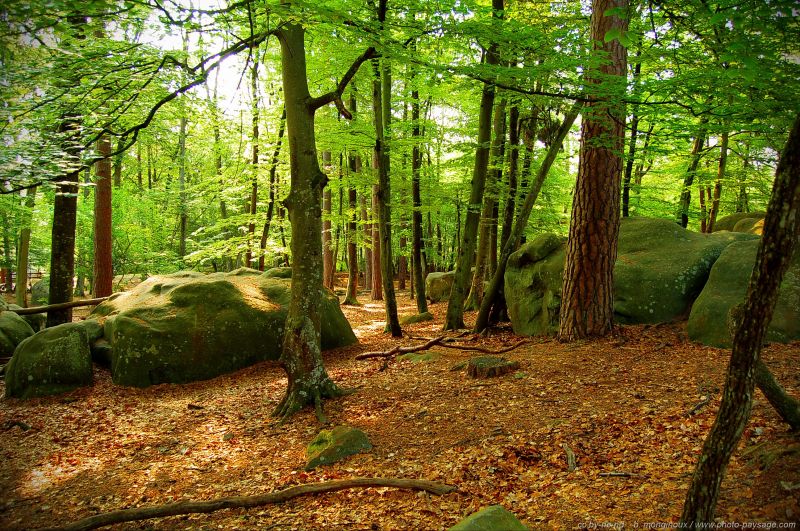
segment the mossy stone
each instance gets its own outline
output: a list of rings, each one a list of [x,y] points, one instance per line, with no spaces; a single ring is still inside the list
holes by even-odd
[[[50,281],[49,276],[45,276],[41,279],[31,285],[31,306],[39,306],[48,305]]]
[[[493,505],[466,517],[447,531],[528,531],[528,528],[519,521],[515,515],[500,505]]]
[[[320,431],[307,447],[307,456],[308,460],[305,469],[310,470],[319,466],[338,462],[349,456],[371,450],[372,446],[366,434],[361,430],[347,426],[337,426],[332,429]]]
[[[28,322],[14,312],[10,311],[0,311],[0,357],[11,357],[18,345],[25,339],[34,335],[34,331]]]
[[[417,323],[422,322],[434,320],[434,316],[429,312],[424,312],[420,314],[415,314],[403,317],[400,321],[402,325],[408,325]]]
[[[275,267],[270,269],[263,273],[264,278],[273,278],[292,279],[292,267]]]
[[[47,315],[46,313],[38,313],[34,314],[19,315],[20,317],[28,323],[31,327],[35,333],[44,329],[46,325]],[[9,310],[18,310],[23,308],[15,304],[9,304],[8,307]]]
[[[494,356],[483,356],[470,359],[467,365],[467,373],[473,378],[485,378],[501,376],[518,370],[521,366],[518,362],[507,360],[506,358]]]
[[[92,384],[92,368],[87,327],[82,323],[66,323],[41,331],[20,343],[6,369],[6,397],[28,398],[58,394]]]
[[[425,282],[426,298],[430,301],[434,303],[442,301],[449,300],[455,274],[454,270],[448,272],[435,272],[429,273],[426,277]]]
[[[732,341],[728,318],[731,309],[744,301],[745,295],[760,243],[759,239],[734,243],[726,248],[712,268],[708,281],[692,307],[687,326],[687,333],[691,339],[710,346],[730,348]],[[766,336],[767,341],[786,343],[800,338],[800,253],[796,253],[782,282],[778,299]]]
[[[754,220],[749,224],[753,224],[758,220],[763,220],[766,214],[763,210],[756,212],[745,212],[735,213],[719,218],[715,221],[713,230],[714,232],[723,231],[735,231],[738,223],[744,220]]]

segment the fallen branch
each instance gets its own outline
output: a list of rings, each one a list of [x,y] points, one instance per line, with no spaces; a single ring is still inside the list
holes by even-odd
[[[266,494],[247,496],[238,496],[206,501],[185,501],[155,506],[120,510],[99,514],[73,522],[61,527],[47,528],[53,531],[67,531],[88,530],[120,523],[187,514],[208,513],[227,508],[249,508],[271,504],[281,503],[302,495],[329,492],[360,487],[388,487],[426,491],[435,495],[443,495],[457,490],[453,486],[425,480],[389,478],[354,478],[352,479],[313,483],[293,486],[282,490]]]
[[[706,397],[695,405],[691,410],[686,413],[687,418],[688,417],[692,416],[700,411],[704,407],[711,402],[713,396],[709,393]]]
[[[641,475],[635,473],[625,472],[603,472],[599,473],[599,477],[641,477]]]
[[[511,351],[528,342],[527,340],[522,340],[511,346],[496,350],[488,349],[483,347],[459,344],[446,343],[446,336],[440,336],[420,345],[407,347],[397,346],[387,351],[369,352],[357,355],[354,359],[359,360],[378,358],[386,358],[401,354],[411,353],[429,349],[434,346],[469,351],[475,351],[488,354],[501,354]]]
[[[397,346],[388,351],[378,352],[369,352],[357,355],[354,359],[358,360],[362,360],[376,358],[385,358],[400,354],[411,353],[423,350],[426,350],[440,343],[444,340],[445,336],[441,336],[431,340],[424,344],[416,346],[407,347]]]
[[[97,305],[108,299],[108,297],[100,297],[98,298],[73,301],[42,306],[6,310],[17,313],[19,315],[26,315],[42,313],[46,313],[50,311],[66,309],[76,307]]]

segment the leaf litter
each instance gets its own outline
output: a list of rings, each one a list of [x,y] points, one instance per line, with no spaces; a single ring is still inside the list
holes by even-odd
[[[26,529],[62,524],[100,512],[172,502],[264,493],[302,483],[365,476],[422,478],[454,485],[460,490],[442,497],[382,488],[344,491],[295,499],[283,504],[123,524],[116,529],[235,529],[445,530],[464,516],[492,504],[502,504],[533,529],[573,529],[594,522],[635,524],[677,521],[694,466],[717,410],[729,352],[688,342],[683,323],[618,327],[611,337],[562,345],[551,338],[535,338],[502,356],[521,365],[519,371],[498,378],[473,379],[457,366],[479,353],[433,346],[436,355],[421,359],[355,361],[356,354],[415,345],[440,335],[446,303],[430,305],[436,320],[404,327],[411,336],[396,340],[383,333],[383,306],[361,293],[362,307],[343,307],[361,344],[325,353],[326,366],[336,383],[355,392],[324,404],[331,422],[355,426],[368,433],[374,448],[335,465],[305,472],[305,447],[321,428],[312,410],[306,409],[284,424],[276,424],[270,413],[286,389],[286,377],[277,362],[267,362],[204,382],[137,389],[114,386],[107,371],[95,368],[95,385],[61,396],[23,401],[4,398],[0,404],[0,529]],[[757,393],[750,422],[724,480],[716,517],[724,521],[798,521],[800,511],[800,445],[761,394]],[[800,343],[768,346],[763,357],[790,394],[800,395]],[[483,336],[465,333],[455,341],[496,351],[520,340],[506,326]],[[414,303],[405,292],[399,294],[400,316],[414,313]]]

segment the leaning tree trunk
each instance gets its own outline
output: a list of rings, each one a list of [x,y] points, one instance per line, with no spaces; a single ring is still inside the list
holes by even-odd
[[[714,513],[725,469],[747,423],[752,405],[755,380],[762,344],[776,304],[782,279],[789,265],[800,231],[800,114],[795,121],[780,160],[764,226],[763,235],[743,305],[735,307],[731,315],[735,328],[732,351],[721,403],[716,419],[706,440],[687,494],[680,523],[688,529],[706,528],[703,524],[714,522]]]
[[[445,331],[464,328],[463,311],[464,302],[469,283],[479,225],[489,159],[493,107],[495,96],[495,86],[486,82],[483,87],[479,115],[478,136],[470,195],[462,238],[456,262],[456,267],[444,325]],[[499,46],[493,42],[487,51],[486,62],[489,66],[499,65]],[[502,19],[504,4],[503,0],[491,0],[495,18]]]
[[[544,182],[561,148],[562,143],[577,117],[582,105],[579,101],[568,111],[538,171],[536,179],[532,182],[508,237],[503,246],[498,262],[498,266],[486,291],[476,320],[475,331],[482,332],[489,324],[489,318],[503,285],[505,272],[510,255],[516,250],[523,234],[533,207]]]
[[[625,116],[624,104],[599,98],[586,106],[583,117],[580,156],[577,181],[574,194],[564,275],[560,313],[559,340],[570,341],[591,336],[603,336],[611,331],[613,324],[613,268],[616,257],[620,214],[620,187]],[[628,24],[627,18],[619,13],[628,10],[628,0],[592,0],[591,35],[595,56],[608,57],[609,61],[599,67],[599,76],[587,68],[587,90],[591,91],[601,83],[607,85],[616,79],[622,91],[625,85],[627,51],[618,38],[606,42],[604,37],[611,31],[626,32]],[[617,10],[616,14],[605,15],[608,10]]]
[[[108,156],[111,152],[111,140],[105,135],[98,140],[98,153],[105,158],[96,163],[96,179],[94,209],[94,245],[93,290],[94,297],[103,297],[111,295],[113,286],[112,233],[112,187],[111,160]]]

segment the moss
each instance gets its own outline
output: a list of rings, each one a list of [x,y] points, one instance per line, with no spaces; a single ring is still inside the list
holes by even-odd
[[[493,505],[475,513],[462,520],[454,526],[447,531],[526,531],[529,529],[519,521],[514,514],[499,505]]]
[[[402,325],[406,325],[433,320],[434,316],[429,312],[422,312],[424,313],[410,315],[403,318],[400,321]]]
[[[310,470],[319,466],[337,462],[349,456],[370,450],[372,446],[364,432],[355,428],[344,426],[337,426],[330,430],[322,430],[309,444],[307,448],[307,455],[308,459],[305,469]]]

